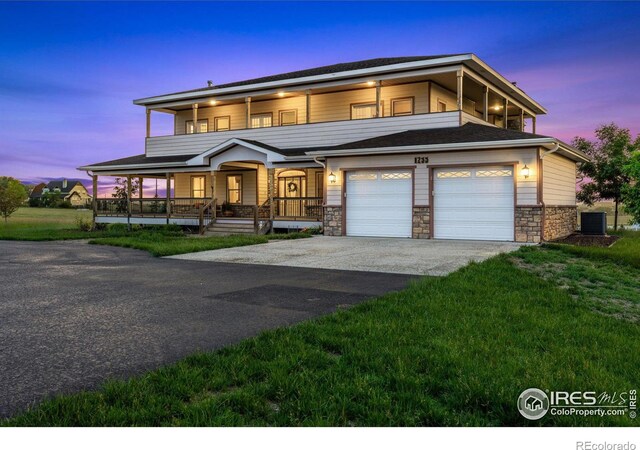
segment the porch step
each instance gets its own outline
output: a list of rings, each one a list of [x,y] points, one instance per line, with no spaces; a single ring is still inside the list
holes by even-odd
[[[255,234],[255,231],[253,221],[248,222],[232,221],[217,221],[208,227],[204,234],[206,236],[226,235],[239,234]]]

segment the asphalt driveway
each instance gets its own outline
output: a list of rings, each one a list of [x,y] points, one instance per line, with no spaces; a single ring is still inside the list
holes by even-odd
[[[523,245],[511,242],[439,240],[415,239],[316,236],[312,238],[293,241],[272,241],[266,244],[247,247],[240,247],[172,256],[176,259],[202,261],[212,261],[229,263],[260,264],[293,267],[320,268],[326,269],[439,276],[445,275],[462,267],[473,261],[481,261],[500,253],[513,251]]]
[[[153,258],[144,252],[112,247],[94,246],[77,242],[22,242],[0,241],[0,399],[0,417],[11,415],[51,395],[95,388],[109,378],[123,378],[141,373],[178,360],[198,350],[215,350],[255,335],[263,330],[288,325],[324,314],[406,286],[412,276],[363,272]]]

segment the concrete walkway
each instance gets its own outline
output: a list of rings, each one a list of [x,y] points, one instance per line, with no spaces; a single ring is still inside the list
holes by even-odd
[[[393,273],[402,274],[442,276],[458,269],[473,261],[481,261],[498,254],[515,250],[522,245],[510,242],[476,241],[425,240],[392,238],[372,238],[316,236],[308,239],[273,241],[266,244],[185,254],[169,257],[174,259],[231,263],[254,264],[340,270]]]

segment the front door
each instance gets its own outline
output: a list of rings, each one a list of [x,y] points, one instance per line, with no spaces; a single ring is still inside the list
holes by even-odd
[[[288,176],[286,177],[279,178],[278,193],[280,199],[278,202],[278,215],[289,217],[303,217],[304,211],[303,198],[306,197],[306,176]]]

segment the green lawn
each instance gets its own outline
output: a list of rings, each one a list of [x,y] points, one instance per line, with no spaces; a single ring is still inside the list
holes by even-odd
[[[205,237],[187,236],[179,234],[173,235],[159,234],[155,232],[138,232],[127,236],[111,237],[103,237],[90,240],[89,244],[108,245],[139,249],[147,251],[155,256],[165,256],[234,247],[267,243],[269,240],[280,239],[297,239],[311,236],[305,233],[299,233],[264,235],[241,235]]]
[[[184,234],[178,226],[158,226],[142,228],[135,226],[133,231],[128,231],[126,226],[122,224],[113,225],[101,230],[81,231],[78,226],[78,220],[92,221],[92,212],[87,210],[41,208],[25,208],[18,209],[9,219],[8,223],[0,222],[0,240],[16,240],[39,241],[74,239],[90,239],[90,244],[109,245],[145,250],[156,256],[164,256],[224,248],[265,243],[272,239],[295,239],[309,237],[307,233],[276,234],[267,236],[257,236],[253,235],[241,236],[202,237]]]
[[[58,397],[4,423],[15,426],[75,425],[80,426],[172,426],[261,425],[268,426],[329,425],[341,426],[536,425],[638,425],[627,417],[593,417],[547,416],[535,423],[522,418],[515,407],[518,395],[526,388],[573,391],[584,390],[615,392],[637,389],[640,382],[640,332],[634,307],[640,299],[638,253],[634,257],[617,258],[640,246],[640,236],[629,234],[609,249],[601,249],[607,256],[577,253],[568,248],[524,248],[515,253],[472,264],[446,277],[420,279],[408,288],[316,320],[268,332],[221,351],[194,355],[176,364],[124,381],[111,381],[97,391]]]
[[[22,207],[10,216],[7,222],[0,220],[0,240],[30,240],[34,241],[69,239],[82,239],[103,234],[98,232],[91,233],[80,231],[77,225],[77,219],[92,221],[92,212],[88,210],[83,210],[52,208],[36,208]]]

